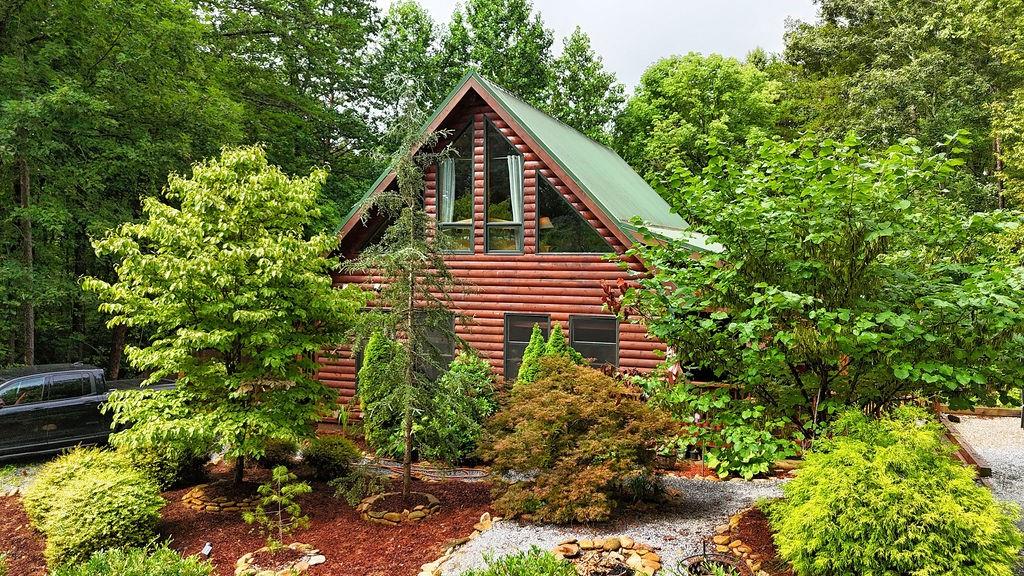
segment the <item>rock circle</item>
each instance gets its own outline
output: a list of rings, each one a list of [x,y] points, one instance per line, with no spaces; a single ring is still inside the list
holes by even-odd
[[[637,574],[652,576],[662,568],[661,559],[651,546],[637,542],[629,536],[588,539],[575,539],[565,540],[552,550],[554,554],[574,564],[579,574],[608,573],[618,568],[624,567]]]
[[[364,498],[355,508],[363,520],[391,526],[419,522],[435,514],[440,510],[441,504],[437,497],[431,494],[423,492],[411,492],[410,494],[423,497],[427,503],[416,505],[412,509],[394,510],[379,510],[374,506],[388,497],[402,494],[399,492],[388,492]]]
[[[200,484],[194,487],[182,496],[182,501],[188,508],[199,511],[222,512],[241,512],[253,509],[259,501],[259,496],[255,495],[239,499],[231,499],[225,496],[218,496],[210,493],[211,487],[215,487],[219,482],[209,484]]]
[[[326,557],[311,545],[300,543],[292,543],[285,547],[302,554],[300,556],[284,565],[269,569],[256,563],[257,556],[264,552],[270,552],[269,548],[265,547],[242,556],[236,562],[234,576],[293,576],[305,571],[310,567],[326,562]]]

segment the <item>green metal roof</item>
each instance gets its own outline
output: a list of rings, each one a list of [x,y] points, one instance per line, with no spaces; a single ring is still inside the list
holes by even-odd
[[[430,126],[470,79],[475,79],[512,117],[609,217],[616,220],[622,230],[635,231],[636,227],[629,222],[637,216],[647,224],[651,232],[664,237],[684,240],[696,249],[717,251],[716,246],[707,244],[703,236],[688,230],[689,226],[685,220],[673,211],[666,201],[614,151],[518,98],[503,88],[474,72],[469,72],[460,81],[424,125],[424,129]],[[373,191],[390,172],[389,167],[369,191]]]

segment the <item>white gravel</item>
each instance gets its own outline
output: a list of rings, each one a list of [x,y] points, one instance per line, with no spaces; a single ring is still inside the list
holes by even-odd
[[[961,423],[952,424],[978,454],[988,461],[992,468],[991,480],[993,492],[998,498],[1024,506],[1024,430],[1019,417],[989,417],[961,416]],[[1024,519],[1021,524],[1024,529]]]
[[[468,570],[483,567],[485,554],[496,558],[535,546],[547,550],[570,538],[588,538],[627,535],[658,550],[664,564],[671,565],[684,557],[702,552],[704,540],[714,532],[714,527],[726,523],[730,515],[753,504],[761,499],[781,496],[780,480],[737,481],[719,482],[700,479],[685,479],[665,476],[664,481],[667,489],[680,495],[672,503],[642,511],[637,510],[624,513],[609,523],[569,526],[534,525],[510,521],[496,522],[494,527],[458,549],[442,567],[442,575],[453,576]]]

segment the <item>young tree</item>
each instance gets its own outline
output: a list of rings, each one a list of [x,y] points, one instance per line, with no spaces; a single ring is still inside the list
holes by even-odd
[[[437,133],[422,133],[420,129],[422,115],[411,98],[405,97],[402,108],[404,112],[395,125],[403,145],[393,157],[391,165],[395,173],[395,185],[368,199],[364,214],[380,213],[392,221],[380,241],[364,250],[357,259],[343,263],[343,268],[354,273],[369,273],[382,278],[380,291],[372,297],[380,312],[368,323],[388,337],[399,339],[402,349],[399,361],[389,362],[389,367],[402,373],[383,375],[394,386],[384,389],[377,387],[376,405],[367,409],[401,414],[403,442],[403,498],[408,498],[410,492],[412,455],[414,447],[413,424],[417,415],[441,409],[434,400],[445,400],[433,393],[437,381],[428,374],[442,367],[440,354],[431,338],[456,339],[452,325],[450,293],[459,286],[445,264],[441,238],[434,234],[432,217],[424,210],[424,167],[439,161],[446,151],[433,152],[441,136]]]
[[[703,56],[695,53],[660,60],[645,70],[635,94],[615,122],[615,147],[622,157],[642,174],[648,175],[679,167],[698,173],[706,165],[711,155],[710,148],[712,141],[729,145],[740,144],[753,135],[771,133],[776,119],[775,104],[779,88],[766,74],[752,65],[718,55]]]
[[[625,103],[624,86],[618,82],[614,73],[605,70],[601,57],[592,48],[589,36],[577,26],[571,35],[564,40],[562,54],[552,62],[551,80],[546,92],[545,109],[560,120],[597,141],[607,144],[610,140],[609,132],[612,121]]]
[[[948,198],[944,188],[957,179],[960,161],[940,153],[928,154],[911,140],[874,154],[853,135],[841,142],[806,137],[795,142],[763,141],[748,163],[715,156],[700,175],[680,174],[671,180],[682,215],[722,250],[697,254],[682,241],[639,246],[633,252],[657,272],[628,293],[623,305],[637,309],[653,335],[670,345],[681,365],[705,367],[812,430],[819,417],[841,403],[875,410],[913,393],[967,406],[1000,392],[1022,375],[1021,352],[1015,341],[1024,326],[1020,303],[1021,271],[999,265],[990,239],[997,230],[998,215],[976,215]],[[954,139],[954,153],[962,150]]]
[[[235,480],[241,482],[246,458],[261,457],[268,438],[296,440],[313,434],[316,422],[336,404],[333,392],[314,379],[316,353],[341,341],[365,301],[359,291],[332,289],[329,272],[335,264],[328,256],[337,243],[332,234],[308,234],[319,213],[319,189],[327,175],[319,170],[304,178],[290,178],[269,163],[261,147],[226,149],[217,159],[194,165],[190,177],[171,175],[163,200],[145,198],[142,222],[125,224],[94,243],[97,253],[116,258],[117,282],[86,278],[84,288],[100,297],[102,311],[111,314],[110,323],[142,328],[152,335],[149,344],[127,347],[127,358],[136,369],[150,373],[149,381],[177,376],[176,388],[171,392],[127,391],[112,393],[109,404],[116,424],[131,424],[121,435],[121,442],[151,444],[173,438],[214,437],[236,461]]]

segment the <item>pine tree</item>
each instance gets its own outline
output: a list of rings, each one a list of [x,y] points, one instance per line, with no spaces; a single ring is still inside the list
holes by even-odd
[[[521,365],[517,377],[517,381],[527,383],[535,381],[539,373],[540,368],[539,361],[541,357],[545,355],[546,349],[546,344],[541,330],[538,324],[534,324],[529,342],[524,352]]]

